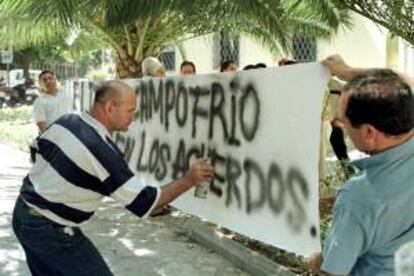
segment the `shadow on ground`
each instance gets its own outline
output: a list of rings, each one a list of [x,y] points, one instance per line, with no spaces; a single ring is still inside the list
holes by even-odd
[[[19,245],[12,231],[11,226],[11,213],[0,213],[0,275],[11,276],[30,275],[25,260],[24,254]]]
[[[185,224],[189,216],[176,211],[171,215],[147,219],[139,219],[110,199],[105,201],[100,209],[92,219],[82,227],[83,231],[94,243],[108,263],[115,276],[123,276],[169,275],[176,276],[211,275],[222,276],[247,275],[216,253],[189,240],[187,233],[189,224]],[[27,154],[12,149],[4,145],[0,144],[0,189],[0,276],[11,276],[30,275],[25,260],[24,254],[11,229],[11,216],[15,201],[23,179],[30,166],[28,162]]]
[[[125,211],[117,203],[109,202],[99,210],[91,222],[83,227],[84,231],[91,239],[106,258],[115,275],[163,275],[215,275],[219,276],[236,275],[247,275],[210,249],[205,248],[191,241],[187,234],[189,229],[183,227],[187,223],[188,216],[178,211],[170,215],[143,220],[139,220]]]

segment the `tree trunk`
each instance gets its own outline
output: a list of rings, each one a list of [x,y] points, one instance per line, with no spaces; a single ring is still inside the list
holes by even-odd
[[[127,78],[138,78],[142,77],[142,73],[141,66],[140,62],[138,62],[124,51],[120,52],[118,52],[116,58],[116,77],[120,79]]]
[[[26,84],[29,79],[30,79],[30,75],[31,63],[30,57],[29,55],[25,55],[23,53],[22,57],[21,62],[24,77],[26,81]]]

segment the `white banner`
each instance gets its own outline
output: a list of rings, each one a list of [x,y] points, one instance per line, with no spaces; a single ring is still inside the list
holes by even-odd
[[[184,175],[190,160],[198,156],[208,156],[216,170],[216,178],[210,184],[207,199],[196,198],[191,190],[175,201],[173,205],[186,212],[193,214],[250,237],[289,251],[304,255],[320,250],[318,198],[318,170],[322,103],[328,74],[320,64],[311,63],[279,68],[261,69],[232,73],[156,79],[126,80],[136,90],[139,97],[137,120],[131,126],[128,132],[115,134],[114,139],[125,154],[131,168],[145,183],[162,185]],[[78,83],[75,90],[76,100],[74,106],[79,109],[89,109],[92,98],[88,83]]]

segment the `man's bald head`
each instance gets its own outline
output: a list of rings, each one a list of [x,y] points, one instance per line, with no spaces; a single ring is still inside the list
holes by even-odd
[[[137,99],[134,90],[128,85],[120,81],[114,80],[112,81],[108,81],[102,84],[96,91],[94,104],[91,112],[92,116],[104,125],[109,132],[118,131],[126,131],[131,123],[135,119],[135,115],[137,103]]]
[[[112,81],[107,81],[97,88],[95,95],[94,106],[98,103],[103,103],[109,100],[116,101],[121,101],[126,97],[131,95],[128,94],[134,93],[132,88],[128,85],[121,81],[115,80],[110,80]]]

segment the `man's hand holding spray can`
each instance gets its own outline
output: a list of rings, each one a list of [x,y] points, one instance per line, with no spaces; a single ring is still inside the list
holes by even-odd
[[[206,182],[208,181],[200,183],[197,187],[196,185],[194,192],[194,197],[196,197],[202,199],[206,199],[208,195],[209,185],[210,187],[210,182]],[[211,165],[211,161],[210,158],[206,157],[207,153],[206,155],[207,150],[204,149],[204,145],[202,148],[203,161],[204,159],[207,164]]]
[[[208,181],[204,182],[203,182],[196,186],[194,192],[194,196],[198,198],[205,199],[207,198],[210,182],[206,182]],[[209,159],[205,158],[205,162],[208,164],[211,164]]]

